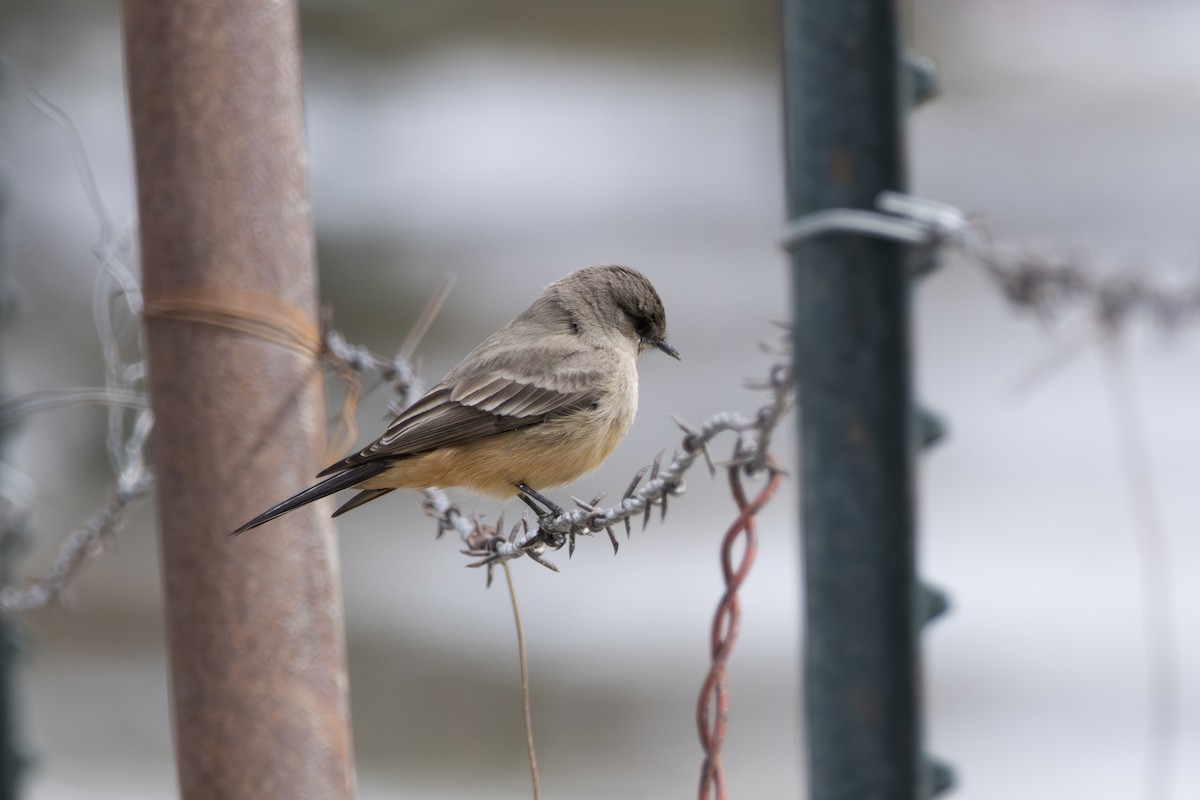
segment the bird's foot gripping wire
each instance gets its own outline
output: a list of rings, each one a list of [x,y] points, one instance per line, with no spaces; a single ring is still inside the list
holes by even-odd
[[[549,528],[545,523],[556,519],[564,514],[563,509],[540,493],[523,483],[517,483],[518,497],[534,512],[538,519],[541,539],[553,549],[560,549],[569,539],[570,543],[570,552],[574,552],[575,540],[574,531],[565,533]]]

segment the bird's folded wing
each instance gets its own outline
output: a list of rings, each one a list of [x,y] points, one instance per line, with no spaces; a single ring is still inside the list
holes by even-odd
[[[547,419],[588,407],[599,398],[598,383],[579,373],[553,387],[539,384],[536,379],[495,372],[439,385],[397,416],[383,436],[361,451],[322,471],[321,476],[374,460],[400,457],[469,441],[543,422]]]

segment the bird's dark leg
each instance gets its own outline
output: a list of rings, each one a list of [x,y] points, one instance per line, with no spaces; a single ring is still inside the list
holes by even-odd
[[[536,514],[540,523],[558,517],[564,513],[563,509],[535,490],[523,483],[517,483],[518,497]],[[562,546],[567,537],[561,533],[542,529],[542,537],[548,544],[556,549]]]
[[[516,487],[519,491],[518,497],[535,512],[539,519],[558,516],[564,513],[562,508],[555,504],[543,495],[525,484],[519,482]]]

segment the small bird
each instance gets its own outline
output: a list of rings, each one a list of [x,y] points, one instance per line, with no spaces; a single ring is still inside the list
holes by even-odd
[[[583,268],[547,286],[529,308],[481,343],[423,397],[398,414],[382,436],[357,453],[330,466],[317,475],[330,477],[256,516],[233,533],[241,533],[306,504],[348,488],[361,490],[333,513],[335,517],[398,488],[460,487],[498,498],[519,497],[542,516],[559,509],[536,490],[565,484],[597,468],[627,433],[636,414],[638,379],[635,362],[647,350],[654,347],[679,360],[679,352],[667,341],[665,310],[657,291],[642,274],[626,266],[608,265]]]

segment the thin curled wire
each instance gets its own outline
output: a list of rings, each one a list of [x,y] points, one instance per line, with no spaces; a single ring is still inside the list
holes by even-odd
[[[81,527],[67,536],[45,574],[22,588],[11,584],[0,585],[0,612],[22,611],[43,606],[59,598],[84,561],[98,553],[123,525],[130,509],[153,488],[153,477],[146,461],[146,445],[153,423],[146,395],[141,329],[137,319],[142,305],[140,285],[125,261],[133,255],[134,227],[130,222],[119,226],[105,203],[79,133],[71,118],[37,90],[24,84],[20,87],[33,106],[61,131],[74,160],[81,184],[100,232],[92,251],[100,266],[93,294],[93,316],[105,368],[105,386],[101,389],[70,389],[36,394],[6,402],[0,409],[0,427],[8,429],[32,413],[57,407],[97,404],[108,407],[106,447],[115,477],[102,507]],[[6,464],[0,490],[5,502],[0,517],[0,557],[20,550],[25,536],[26,522],[36,498],[31,479]],[[0,569],[0,574],[10,574],[12,570]]]

